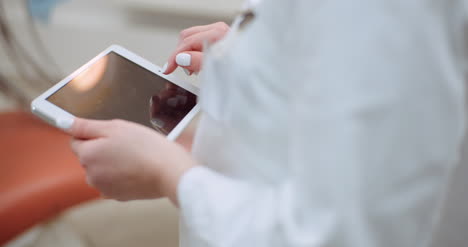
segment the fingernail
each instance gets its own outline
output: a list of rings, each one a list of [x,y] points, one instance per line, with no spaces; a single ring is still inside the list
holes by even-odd
[[[64,130],[67,130],[71,128],[73,124],[74,120],[73,118],[61,118],[63,119],[59,119],[56,121],[57,127],[58,127]]]
[[[184,66],[184,67],[192,65],[191,64],[191,55],[186,53],[181,53],[176,56],[176,63],[180,66]]]
[[[167,69],[168,65],[167,61],[162,68],[161,71],[163,73],[165,73]]]
[[[187,69],[184,68],[183,70],[187,76],[190,76],[191,74],[191,72]]]

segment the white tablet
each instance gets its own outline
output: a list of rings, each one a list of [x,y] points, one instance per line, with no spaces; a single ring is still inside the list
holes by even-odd
[[[35,99],[30,105],[33,113],[56,127],[60,127],[60,122],[76,117],[100,120],[121,119],[135,122],[153,128],[171,140],[175,140],[200,109],[197,103],[198,88],[189,83],[178,80],[172,75],[165,75],[161,72],[161,68],[151,63],[139,56],[117,45],[113,45],[76,71]]]

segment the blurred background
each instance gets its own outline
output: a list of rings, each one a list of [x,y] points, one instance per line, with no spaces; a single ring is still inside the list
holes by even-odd
[[[218,21],[229,22],[240,8],[242,0],[227,0],[223,1],[211,0],[104,0],[97,1],[82,0],[1,0],[0,13],[2,21],[0,48],[0,76],[12,92],[24,93],[30,98],[76,69],[110,45],[119,44],[159,65],[163,65],[170,53],[175,47],[179,32],[183,29],[194,25],[207,24]],[[3,94],[0,107],[5,108],[10,105]],[[32,18],[29,13],[32,9]]]
[[[163,200],[123,203],[100,199],[99,194],[84,183],[84,174],[68,148],[68,138],[58,131],[44,124],[29,114],[29,102],[34,98],[88,61],[111,44],[118,44],[161,66],[176,46],[179,32],[185,28],[221,21],[229,23],[239,11],[242,0],[30,0],[0,0],[0,246],[178,246],[178,223],[177,210],[167,201]],[[197,84],[196,77],[187,78],[179,69],[177,75]]]
[[[28,114],[30,100],[81,66],[111,44],[119,44],[161,66],[176,46],[179,33],[184,28],[221,21],[230,22],[239,10],[243,0],[0,0],[0,246],[10,247],[41,246],[81,247],[122,246],[178,246],[178,212],[167,200],[143,201],[124,203],[101,199],[98,193],[85,184],[83,171],[79,163],[68,148],[69,137]],[[445,206],[441,233],[434,246],[466,246],[467,240],[468,216],[463,214],[468,206],[466,171],[455,173],[449,196],[459,203]],[[176,75],[197,84],[197,77],[186,77],[184,73],[178,70]],[[468,159],[468,149],[464,150],[463,163]],[[459,229],[458,233],[449,229]]]

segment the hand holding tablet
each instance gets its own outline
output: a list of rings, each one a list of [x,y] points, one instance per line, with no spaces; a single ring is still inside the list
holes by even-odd
[[[161,69],[135,54],[119,46],[114,45],[110,47],[79,69],[34,100],[31,105],[32,112],[46,121],[57,127],[65,127],[71,123],[75,117],[99,120],[121,119],[131,121],[154,129],[166,136],[170,140],[174,140],[178,136],[199,110],[196,100],[198,90],[192,84],[177,80],[174,76],[161,74]]]

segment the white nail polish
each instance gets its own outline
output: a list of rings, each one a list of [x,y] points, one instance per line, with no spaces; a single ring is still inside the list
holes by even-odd
[[[180,66],[184,66],[184,67],[192,65],[191,64],[191,55],[186,53],[181,53],[176,56],[176,63]]]
[[[167,69],[168,65],[167,61],[162,68],[161,71],[163,73],[165,73]]]
[[[56,122],[57,127],[61,128],[62,129],[66,130],[72,127],[74,120],[73,118],[65,118],[61,119],[58,119]]]
[[[191,72],[187,69],[184,68],[183,70],[187,76],[190,76],[191,74]]]

